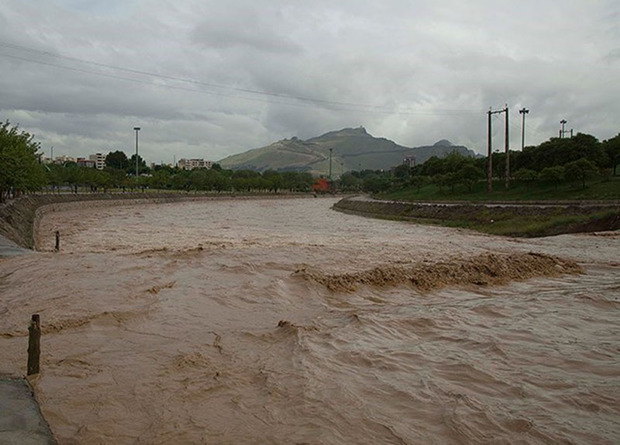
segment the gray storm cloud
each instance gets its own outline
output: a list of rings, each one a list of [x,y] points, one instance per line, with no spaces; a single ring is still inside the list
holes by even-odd
[[[618,133],[620,87],[616,80],[620,72],[619,8],[616,1],[546,3],[529,1],[510,4],[482,1],[293,2],[256,0],[235,2],[203,1],[124,1],[102,2],[85,0],[23,1],[0,0],[0,117],[36,134],[45,149],[54,144],[56,154],[81,155],[120,148],[131,152],[134,125],[142,126],[143,153],[147,160],[171,162],[172,157],[201,157],[214,160],[292,136],[306,138],[344,127],[365,126],[370,133],[412,147],[445,138],[483,153],[486,143],[486,109],[511,106],[511,146],[520,147],[519,107],[529,107],[527,134],[531,145],[556,135],[560,119],[567,119],[571,128],[605,139]],[[496,125],[497,140],[503,136],[502,125]]]

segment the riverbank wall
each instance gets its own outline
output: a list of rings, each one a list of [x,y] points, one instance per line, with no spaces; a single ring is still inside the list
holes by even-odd
[[[37,234],[40,221],[47,213],[61,211],[85,205],[92,207],[140,204],[156,204],[176,202],[236,199],[261,199],[302,198],[313,198],[313,194],[305,193],[301,194],[254,194],[250,195],[230,194],[205,194],[161,193],[146,192],[148,193],[104,193],[82,194],[48,194],[26,195],[14,200],[8,201],[0,205],[0,235],[25,248],[34,249],[37,244]]]

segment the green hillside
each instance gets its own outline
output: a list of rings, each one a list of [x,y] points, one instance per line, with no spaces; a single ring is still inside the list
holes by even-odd
[[[232,169],[247,169],[261,171],[272,169],[278,171],[304,171],[319,175],[328,173],[330,152],[332,149],[332,174],[338,176],[345,171],[369,169],[375,170],[388,169],[403,162],[406,157],[413,157],[416,163],[422,163],[432,156],[439,156],[455,150],[465,155],[476,155],[464,146],[456,146],[445,140],[440,141],[433,145],[413,148],[401,146],[390,140],[383,138],[377,138],[369,134],[363,127],[359,127],[330,132],[304,141],[297,138],[285,139],[264,147],[251,150],[218,161],[223,168]]]

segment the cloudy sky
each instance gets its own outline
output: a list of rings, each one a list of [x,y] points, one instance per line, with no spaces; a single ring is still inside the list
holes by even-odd
[[[340,128],[364,126],[369,133],[408,146],[428,145],[444,138],[482,153],[486,151],[487,110],[509,106],[511,148],[521,148],[521,108],[527,106],[526,143],[535,144],[557,135],[562,118],[577,132],[591,133],[602,140],[620,133],[620,3],[616,0],[522,0],[518,1],[456,0],[296,0],[0,0],[0,118],[35,134],[46,154],[77,156],[120,149],[130,154],[135,150],[134,126],[140,126],[140,153],[148,162],[173,162],[173,158],[196,157],[215,160],[293,136],[307,138]],[[494,147],[503,148],[504,116],[493,115]]]

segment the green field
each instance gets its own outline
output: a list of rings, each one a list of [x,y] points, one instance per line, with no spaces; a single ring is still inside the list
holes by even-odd
[[[475,185],[471,192],[461,186],[457,186],[453,191],[446,187],[441,189],[434,185],[426,185],[418,190],[414,188],[407,188],[374,196],[379,199],[411,201],[536,201],[551,200],[555,201],[582,200],[620,200],[620,176],[590,181],[584,189],[580,183],[574,182],[568,182],[556,185],[512,183],[510,189],[506,190],[504,184],[498,181],[494,182],[492,193],[486,193],[486,182],[482,181]]]

